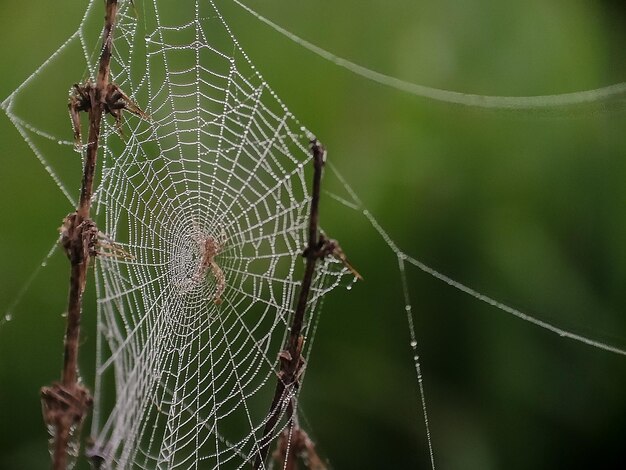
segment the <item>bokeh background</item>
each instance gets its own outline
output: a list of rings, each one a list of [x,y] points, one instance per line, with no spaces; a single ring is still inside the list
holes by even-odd
[[[291,111],[327,145],[330,157],[377,219],[405,252],[488,295],[568,330],[626,348],[626,132],[626,103],[622,95],[600,104],[569,109],[519,112],[478,110],[431,102],[365,80],[318,58],[243,12],[227,0],[216,1],[246,51]],[[626,468],[626,358],[567,340],[496,310],[410,267],[407,276],[417,334],[435,458],[438,469],[485,469]],[[626,9],[622,2],[591,0],[396,0],[390,3],[372,0],[248,0],[250,6],[309,41],[370,68],[417,83],[471,93],[495,95],[541,95],[595,88],[626,80]],[[349,291],[333,292],[325,302],[302,394],[305,425],[333,469],[430,468],[427,445],[396,257],[362,216],[327,199],[322,208],[324,229],[339,240],[366,280]],[[42,424],[38,390],[60,375],[68,264],[59,252],[40,271],[0,333],[0,469],[47,468],[46,433]],[[56,238],[60,221],[72,208],[3,113],[0,117],[0,221],[0,316],[4,314]],[[0,96],[6,97],[76,29],[87,2],[71,0],[17,2],[2,0],[0,22]],[[95,332],[93,289],[87,288],[80,370],[87,384],[93,383]],[[78,77],[67,76],[67,87],[36,92],[63,96]],[[324,184],[332,192],[342,193],[342,186],[328,174]],[[67,167],[80,174],[75,152],[67,152]]]

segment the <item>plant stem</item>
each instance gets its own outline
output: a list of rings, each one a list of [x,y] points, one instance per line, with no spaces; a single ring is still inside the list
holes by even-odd
[[[90,213],[102,118],[105,107],[105,98],[109,81],[113,34],[117,11],[117,0],[107,0],[102,50],[96,84],[90,88],[89,134],[79,202],[76,212],[66,217],[62,230],[62,242],[71,264],[63,370],[61,382],[42,389],[42,399],[44,407],[44,419],[54,432],[53,470],[65,470],[68,462],[68,445],[70,439],[79,439],[80,427],[91,405],[92,400],[87,389],[79,383],[78,370],[78,359],[82,303],[90,257],[93,249],[91,231],[94,226],[90,218]]]
[[[291,396],[295,395],[299,387],[299,378],[303,363],[301,355],[304,340],[301,332],[317,260],[321,257],[323,240],[320,240],[319,231],[319,206],[321,190],[321,180],[325,157],[325,148],[314,138],[311,143],[314,169],[313,184],[309,219],[308,238],[308,244],[303,254],[306,259],[306,264],[297,304],[292,320],[290,331],[290,335],[284,350],[279,354],[280,368],[276,388],[260,441],[261,445],[254,464],[256,470],[264,468],[268,453],[269,446],[271,442],[270,436],[280,419],[280,403],[283,399],[286,391],[290,392]],[[287,420],[291,422],[294,410],[290,402],[287,406]]]
[[[103,34],[103,43],[98,75],[89,110],[89,129],[88,142],[79,203],[76,213],[75,228],[90,218],[91,203],[102,117],[104,110],[104,98],[109,81],[110,69],[110,62],[113,38],[112,34],[117,11],[117,0],[107,0],[106,9],[105,26]],[[63,385],[69,385],[77,381],[77,369],[78,347],[82,298],[86,282],[86,274],[89,262],[89,256],[80,256],[76,263],[71,259],[70,291],[68,305],[68,318],[65,343],[65,350],[63,380]],[[72,241],[83,252],[85,240],[81,237],[75,237]]]

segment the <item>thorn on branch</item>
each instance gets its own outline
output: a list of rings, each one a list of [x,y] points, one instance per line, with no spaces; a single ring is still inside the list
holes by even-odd
[[[82,148],[81,137],[81,131],[80,112],[87,111],[91,108],[91,103],[95,98],[95,87],[91,81],[87,81],[83,86],[76,83],[71,87],[68,103],[68,107],[73,126],[74,134],[75,144],[78,149]]]
[[[115,119],[117,131],[122,135],[121,119],[122,121],[122,112],[125,110],[145,120],[150,120],[150,117],[140,109],[138,105],[133,101],[115,84],[109,82],[107,89],[104,106],[105,113],[111,114]]]
[[[312,251],[307,247],[303,253],[303,257],[308,258],[310,255],[317,259],[322,259],[328,256],[332,256],[343,264],[358,280],[362,281],[363,279],[362,275],[352,266],[337,240],[328,238],[324,234],[320,234],[318,243],[316,249]]]

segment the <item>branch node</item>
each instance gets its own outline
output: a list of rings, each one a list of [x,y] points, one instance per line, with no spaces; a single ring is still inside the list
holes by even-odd
[[[119,86],[113,83],[108,83],[105,89],[101,90],[91,80],[87,80],[83,85],[75,84],[71,87],[68,103],[68,107],[73,125],[75,142],[76,147],[80,150],[82,147],[80,113],[94,110],[112,115],[115,119],[116,127],[119,133],[122,134],[121,124],[123,111],[127,111],[145,120],[150,120],[150,117],[140,109],[138,105],[127,95],[123,92]]]
[[[324,234],[320,234],[318,243],[312,251],[309,246],[303,251],[302,256],[306,258],[312,257],[317,259],[321,259],[332,256],[343,264],[345,268],[349,270],[358,280],[362,281],[363,277],[360,274],[349,261],[337,240],[328,238]]]

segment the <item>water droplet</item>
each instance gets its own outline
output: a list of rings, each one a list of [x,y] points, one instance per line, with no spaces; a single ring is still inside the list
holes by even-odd
[[[46,267],[47,265],[47,261],[44,261],[41,263],[41,267]]]
[[[7,312],[4,317],[4,319],[6,322],[10,322],[11,321],[13,317],[11,312]]]
[[[346,288],[347,290],[351,290],[353,286],[353,283],[351,283],[347,285]]]
[[[416,340],[412,340],[410,343],[410,345],[414,350],[417,346],[417,342]]]
[[[67,318],[68,314],[67,312],[63,312],[61,315],[62,318]]]
[[[405,309],[407,312],[411,312],[412,308],[411,305],[407,305],[406,304]]]
[[[57,142],[59,145],[63,145],[63,141],[62,140],[58,140]]]

